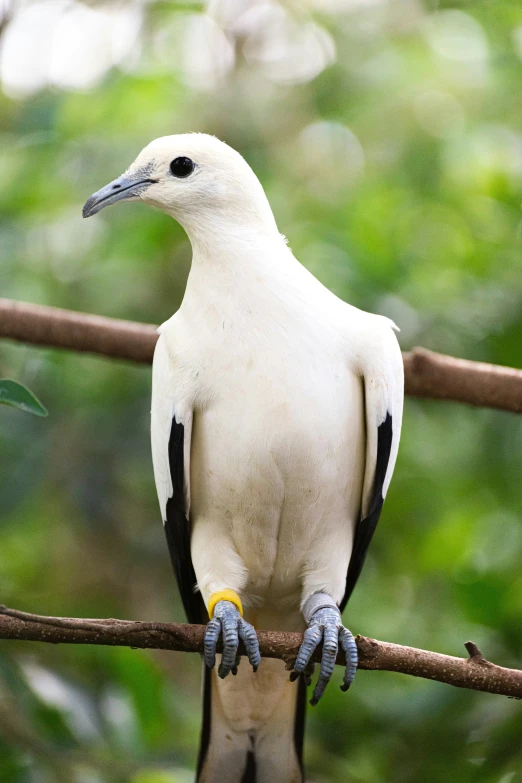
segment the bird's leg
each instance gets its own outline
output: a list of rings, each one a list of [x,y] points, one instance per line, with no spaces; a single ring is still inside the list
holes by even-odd
[[[257,636],[254,627],[243,619],[240,609],[241,603],[237,595],[237,602],[224,599],[219,600],[214,604],[209,602],[211,618],[207,625],[204,640],[204,657],[206,665],[211,669],[215,667],[217,642],[222,635],[223,647],[222,657],[218,670],[218,677],[225,678],[230,672],[237,673],[239,639],[243,642],[250,663],[255,672],[259,665],[261,658]],[[232,591],[221,591],[225,593],[232,593]]]
[[[322,641],[322,655],[319,676],[310,703],[315,706],[324,693],[333,672],[340,643],[345,657],[346,665],[343,682],[341,689],[347,691],[354,679],[358,662],[357,647],[352,633],[343,626],[340,612],[332,598],[324,593],[315,593],[304,603],[303,612],[309,626],[304,634],[304,638],[297,657],[291,679],[296,679],[299,675],[304,673],[316,648]]]

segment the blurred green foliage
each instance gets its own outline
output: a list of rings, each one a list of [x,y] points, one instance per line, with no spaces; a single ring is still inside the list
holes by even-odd
[[[165,2],[71,5],[86,23],[57,27],[51,39],[27,16],[32,4],[5,3],[0,55],[0,288],[2,296],[159,324],[179,307],[190,262],[189,241],[173,221],[140,205],[124,205],[82,223],[81,205],[92,192],[122,172],[144,145],[155,136],[192,130],[214,133],[238,149],[257,171],[295,255],[341,297],[360,307],[391,316],[399,325],[404,350],[415,344],[473,359],[521,367],[522,6],[509,0],[453,3],[415,0],[297,3],[290,12],[280,5],[226,1],[200,5]],[[150,381],[149,368],[4,342],[0,346],[0,372],[27,382],[52,408],[52,420],[23,417],[5,407],[0,418],[0,598],[3,603],[39,613],[160,620],[183,619],[155,498],[148,440]],[[522,665],[521,417],[453,404],[408,399],[396,473],[365,571],[345,617],[354,632],[456,655],[465,654],[462,642],[473,638],[491,659],[508,666]],[[14,783],[184,783],[192,779],[198,740],[200,663],[196,656],[111,649],[0,642],[0,782]],[[522,779],[522,708],[518,702],[393,674],[360,672],[349,695],[332,685],[320,706],[309,714],[306,754],[310,780],[367,783],[519,783]],[[105,60],[96,28],[100,7],[107,30],[118,8],[128,12],[128,27],[118,27]],[[41,14],[64,14],[62,3],[37,2]],[[53,38],[53,57],[44,48]]]

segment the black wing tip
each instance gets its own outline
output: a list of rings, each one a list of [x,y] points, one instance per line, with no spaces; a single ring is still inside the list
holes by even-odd
[[[205,623],[207,616],[206,609],[201,594],[194,591],[197,581],[191,557],[191,530],[190,523],[186,516],[184,490],[184,425],[173,417],[168,449],[170,470],[173,489],[172,497],[168,499],[166,509],[165,531],[170,554],[185,612],[189,622],[195,624]]]
[[[368,516],[358,522],[355,533],[353,550],[348,569],[345,592],[340,607],[342,613],[353,592],[362,570],[370,543],[378,523],[384,502],[383,488],[391,452],[393,433],[393,416],[388,410],[384,421],[378,426],[377,447],[377,455],[374,482]]]

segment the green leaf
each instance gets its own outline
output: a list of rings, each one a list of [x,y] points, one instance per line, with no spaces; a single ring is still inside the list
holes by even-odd
[[[44,418],[48,415],[48,411],[31,391],[25,385],[9,379],[0,379],[0,404],[6,404]]]

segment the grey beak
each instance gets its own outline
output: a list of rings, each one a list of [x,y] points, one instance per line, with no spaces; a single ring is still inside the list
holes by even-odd
[[[143,178],[143,170],[141,173],[131,174],[125,174],[105,186],[91,196],[86,202],[81,213],[85,219],[95,214],[104,208],[120,201],[133,201],[138,200],[140,194],[151,184],[158,181],[150,178]]]

